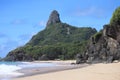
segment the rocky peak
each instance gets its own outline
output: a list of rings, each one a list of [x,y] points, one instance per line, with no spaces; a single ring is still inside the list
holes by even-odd
[[[55,10],[53,10],[50,15],[49,18],[49,19],[46,26],[50,25],[51,24],[58,23],[62,22],[61,21],[59,17],[59,13]]]

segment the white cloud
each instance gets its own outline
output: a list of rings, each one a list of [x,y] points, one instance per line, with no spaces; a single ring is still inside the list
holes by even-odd
[[[41,21],[37,24],[40,26],[46,26],[46,22],[45,21]]]
[[[104,10],[96,7],[88,7],[90,8],[83,9],[79,8],[74,11],[73,14],[76,16],[92,16],[99,17],[103,16],[104,12]]]
[[[20,40],[27,40],[31,38],[32,36],[36,34],[36,32],[31,32],[33,33],[23,34],[18,37]]]
[[[19,46],[21,46],[25,44],[31,39],[33,35],[38,34],[35,32],[34,32],[27,34],[23,34],[18,37],[18,42]]]
[[[19,36],[20,40],[27,40],[28,39],[33,35],[29,34],[24,34]]]
[[[18,42],[13,40],[6,40],[5,42],[0,44],[0,57],[5,57],[8,53],[9,52],[17,47],[18,47]]]
[[[0,45],[0,51],[3,51],[5,49],[6,45]]]
[[[46,21],[40,21],[35,25],[32,27],[45,27],[46,25]]]
[[[8,39],[9,41],[9,36],[7,34],[1,33],[0,34],[0,44],[3,43],[5,43]]]
[[[79,16],[84,16],[89,15],[94,13],[95,9],[96,8],[90,8],[88,9],[82,10],[80,9],[76,11],[76,15]]]
[[[26,24],[28,22],[26,20],[22,19],[16,19],[18,20],[13,20],[11,23],[11,24],[16,25]]]

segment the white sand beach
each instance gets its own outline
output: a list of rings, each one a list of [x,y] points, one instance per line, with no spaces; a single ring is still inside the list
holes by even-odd
[[[15,80],[120,80],[120,62],[116,63],[114,63],[104,64],[105,63],[94,64],[81,68],[77,69],[67,70],[54,72],[42,74],[38,74],[30,76],[22,77],[14,79]]]

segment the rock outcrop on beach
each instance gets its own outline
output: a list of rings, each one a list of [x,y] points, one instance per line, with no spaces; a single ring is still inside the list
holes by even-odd
[[[115,60],[120,60],[120,7],[118,8],[117,8],[113,14],[113,17],[111,19],[110,24],[106,25],[104,25],[102,30],[91,37],[90,41],[87,47],[86,48],[86,52],[85,50],[84,54],[78,54],[77,57],[77,62],[75,63],[91,62],[106,62],[110,63],[114,61]]]
[[[65,60],[66,59],[74,59],[74,58],[77,53],[82,53],[85,49],[85,47],[87,43],[91,36],[95,34],[97,32],[96,29],[89,27],[78,27],[72,26],[68,24],[64,23],[62,23],[60,19],[59,14],[55,9],[50,15],[45,29],[39,32],[31,38],[31,40],[25,45],[21,47],[17,48],[14,50],[10,51],[4,60],[11,61],[24,61],[41,60],[50,60],[61,59]]]

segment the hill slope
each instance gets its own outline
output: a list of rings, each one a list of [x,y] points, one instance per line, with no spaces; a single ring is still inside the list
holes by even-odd
[[[36,35],[32,37],[32,38],[28,44],[31,45],[35,46],[36,45],[42,45],[40,46],[45,45],[50,45],[55,44],[59,42],[60,43],[65,43],[78,42],[80,41],[81,42],[85,40],[88,40],[92,34],[93,35],[96,31],[96,30],[89,27],[84,28],[80,28],[74,27],[65,23],[55,23],[55,24],[47,26],[48,27],[44,30],[40,32]]]
[[[79,28],[69,25],[65,23],[62,23],[59,17],[59,15],[57,11],[53,11],[50,16],[48,21],[47,24],[46,28],[44,30],[39,32],[35,35],[32,38],[25,46],[21,47],[18,48],[10,52],[9,53],[6,57],[5,60],[19,61],[28,60],[45,60],[62,59],[73,59],[76,54],[79,53],[83,53],[84,50],[86,46],[88,40],[91,36],[97,32],[96,30],[89,27],[85,27]]]

